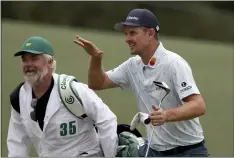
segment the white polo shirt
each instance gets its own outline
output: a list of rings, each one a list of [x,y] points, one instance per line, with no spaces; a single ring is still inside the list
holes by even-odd
[[[120,65],[116,68],[107,72],[107,74],[112,81],[120,86],[122,89],[131,88],[134,93],[135,93],[138,104],[139,112],[149,113],[153,111],[152,105],[159,105],[160,99],[165,95],[165,91],[159,88],[154,85],[153,81],[162,81],[166,83],[170,88],[170,92],[165,98],[162,103],[161,108],[164,109],[176,108],[179,105],[185,104],[182,100],[183,98],[193,94],[200,94],[193,77],[192,71],[188,63],[181,57],[175,53],[165,49],[161,42],[155,53],[152,57],[148,65],[144,65],[142,61],[140,56],[131,57],[126,61]],[[168,150],[180,146],[189,145],[201,142],[204,138],[203,131],[198,118],[196,118],[186,121],[168,122],[161,126],[154,126],[155,130],[151,144],[151,148],[160,151]],[[147,137],[150,138],[153,127],[152,125],[146,127]]]

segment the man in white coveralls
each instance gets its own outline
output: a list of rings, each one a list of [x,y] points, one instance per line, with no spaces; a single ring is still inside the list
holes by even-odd
[[[79,118],[74,115],[64,106],[59,94],[58,81],[59,74],[55,74],[56,62],[54,58],[54,52],[51,44],[45,39],[41,37],[29,37],[23,44],[19,52],[14,55],[22,57],[22,65],[25,81],[21,84],[11,93],[10,98],[12,107],[7,140],[8,152],[8,157],[27,157],[29,153],[29,146],[31,142],[33,144],[39,157],[79,157],[84,156],[93,157],[115,157],[118,143],[117,128],[117,119],[115,115],[101,99],[86,85],[76,81],[72,81],[71,85],[82,103],[84,114]],[[94,129],[96,125],[97,131]]]

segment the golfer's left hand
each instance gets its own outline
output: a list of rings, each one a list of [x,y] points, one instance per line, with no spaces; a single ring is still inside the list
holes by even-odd
[[[162,125],[166,122],[166,118],[165,111],[157,106],[152,105],[154,106],[151,107],[155,110],[151,113],[150,112],[150,116],[149,116],[151,120],[152,125],[154,126],[158,126]]]

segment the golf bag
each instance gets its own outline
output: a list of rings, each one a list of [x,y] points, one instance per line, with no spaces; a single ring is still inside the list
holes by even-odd
[[[124,124],[119,124],[117,128],[117,132],[119,139],[119,143],[117,149],[117,153],[116,157],[138,157],[140,156],[139,151],[142,146],[149,143],[147,139],[142,137],[141,133],[136,129],[132,130],[131,132],[130,127],[130,125]]]

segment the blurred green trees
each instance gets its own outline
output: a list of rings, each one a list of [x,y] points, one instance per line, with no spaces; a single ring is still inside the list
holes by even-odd
[[[124,20],[130,10],[134,8],[145,8],[149,9],[155,13],[161,25],[161,34],[169,36],[184,36],[186,37],[221,41],[226,42],[233,42],[233,32],[234,26],[233,9],[229,6],[233,6],[233,2],[188,2],[184,1],[178,2],[162,2],[154,1],[149,2],[137,1],[132,2],[130,1],[121,1],[117,2],[105,1],[100,2],[96,1],[91,2],[91,1],[46,1],[2,1],[2,17],[23,20],[61,25],[66,25],[110,30],[111,31],[115,23]]]

